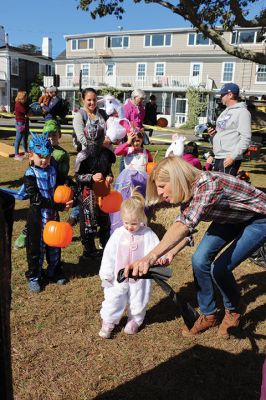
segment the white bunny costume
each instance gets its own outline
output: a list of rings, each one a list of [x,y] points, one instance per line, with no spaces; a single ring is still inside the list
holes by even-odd
[[[119,270],[125,268],[125,266],[143,257],[159,243],[158,237],[150,228],[143,226],[137,231],[132,233],[127,230],[123,226],[116,229],[110,238],[104,250],[102,261],[99,274],[104,288],[104,299],[100,313],[102,320],[108,323],[114,324],[118,324],[124,312],[126,305],[128,305],[128,319],[136,322],[139,327],[142,323],[146,313],[146,309],[151,293],[151,279],[137,279],[139,280],[130,279],[120,283],[117,282],[117,274]]]

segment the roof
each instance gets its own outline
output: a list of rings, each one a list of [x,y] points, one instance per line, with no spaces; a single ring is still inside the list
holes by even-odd
[[[34,53],[18,47],[15,47],[7,44],[3,46],[0,46],[0,51],[3,50],[11,51],[14,52],[25,55],[30,56],[37,58],[44,59],[42,60],[52,61],[52,58],[50,58],[46,56],[42,55],[42,53],[40,52]]]

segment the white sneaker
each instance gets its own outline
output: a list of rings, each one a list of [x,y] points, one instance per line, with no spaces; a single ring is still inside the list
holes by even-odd
[[[129,320],[126,325],[124,329],[124,331],[125,333],[130,335],[135,334],[138,332],[139,327],[137,323],[133,320]]]
[[[99,332],[99,336],[103,338],[108,339],[111,337],[111,334],[115,326],[116,325],[112,323],[108,323],[103,321],[101,329]]]

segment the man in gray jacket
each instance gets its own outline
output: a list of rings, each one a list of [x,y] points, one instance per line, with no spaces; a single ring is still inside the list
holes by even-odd
[[[226,108],[217,119],[215,128],[209,128],[208,132],[213,138],[213,150],[215,158],[214,170],[230,174],[236,176],[245,152],[249,146],[251,141],[251,116],[244,102],[239,102],[239,86],[233,83],[227,83],[220,89],[221,103],[226,106]]]

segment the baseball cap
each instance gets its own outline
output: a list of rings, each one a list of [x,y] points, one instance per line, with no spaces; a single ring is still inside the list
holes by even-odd
[[[220,90],[219,94],[222,95],[224,95],[230,92],[236,94],[238,97],[239,93],[239,86],[237,84],[233,83],[225,83]]]

